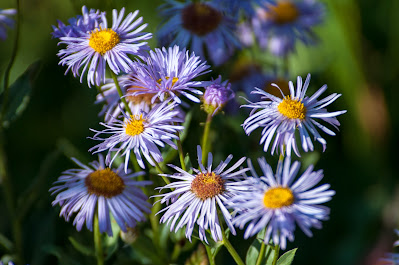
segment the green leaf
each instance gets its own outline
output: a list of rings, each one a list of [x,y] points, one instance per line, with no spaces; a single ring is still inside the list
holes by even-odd
[[[33,84],[40,70],[41,66],[41,62],[37,61],[29,66],[25,72],[9,87],[8,104],[5,115],[4,120],[2,125],[5,127],[8,127],[10,123],[20,116],[26,108],[30,100],[30,95],[32,90]]]
[[[257,237],[248,249],[246,257],[246,265],[255,265],[259,255],[261,247],[263,243],[264,235],[264,230],[263,230],[258,233]],[[273,247],[269,244],[265,246],[267,247],[266,248],[264,253],[262,265],[271,265],[273,261],[275,251]],[[264,259],[267,257],[267,260]]]
[[[11,251],[13,247],[13,243],[5,236],[2,234],[0,234],[0,245],[4,247],[7,251]]]
[[[291,265],[294,259],[297,248],[296,248],[294,249],[293,249],[284,253],[278,260],[277,263],[277,265]]]
[[[72,237],[68,237],[69,241],[70,241],[74,248],[84,255],[89,256],[94,256],[94,250],[90,248],[85,246],[77,241]]]
[[[42,251],[45,253],[47,253],[53,255],[58,258],[59,265],[80,265],[80,263],[70,257],[65,253],[63,251],[61,248],[50,245],[45,245],[42,247]]]
[[[106,259],[107,260],[115,253],[118,248],[118,242],[120,230],[120,228],[116,221],[115,221],[113,217],[112,218],[111,223],[112,233],[113,231],[113,236],[111,237],[107,235],[104,235],[103,238],[102,243],[103,241],[103,246],[105,247]]]
[[[191,122],[193,113],[191,112],[193,111],[188,111],[190,112],[186,113],[185,120],[182,125],[184,126],[184,130],[180,133],[180,139],[182,143],[184,141],[188,134],[188,128]]]

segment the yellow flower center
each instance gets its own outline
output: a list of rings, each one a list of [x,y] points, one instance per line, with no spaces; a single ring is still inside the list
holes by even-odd
[[[219,11],[208,5],[203,3],[193,3],[185,7],[182,11],[182,22],[184,28],[200,36],[205,35],[215,30],[221,22],[222,18],[222,14]]]
[[[172,82],[172,86],[167,88],[169,89],[167,90],[170,90],[175,84],[179,79],[178,77],[173,77]],[[162,80],[161,78],[157,81],[160,85],[162,81]],[[169,80],[170,77],[166,76],[165,79],[168,80]]]
[[[225,181],[218,175],[214,174],[216,173],[210,172],[212,173],[202,173],[198,174],[192,182],[191,185],[191,191],[199,198],[203,200],[214,197],[219,194],[220,194],[225,190],[225,186],[224,185]]]
[[[292,99],[288,96],[283,99],[283,100],[278,106],[277,108],[280,113],[290,119],[301,119],[301,120],[305,119],[306,115],[306,108],[302,102],[298,100]]]
[[[270,11],[269,9],[268,15],[275,23],[280,24],[284,24],[293,22],[298,18],[299,14],[297,7],[292,2],[288,1],[279,1],[276,6],[270,6]]]
[[[90,194],[94,194],[98,196],[103,196],[107,198],[113,197],[122,193],[125,187],[123,179],[109,168],[98,170],[91,173],[87,176],[85,180],[85,184]]]
[[[141,134],[144,130],[144,125],[145,119],[143,119],[143,115],[141,114],[139,115],[132,115],[130,116],[130,120],[125,123],[125,133],[128,135],[133,136]]]
[[[276,209],[292,205],[294,202],[294,196],[292,192],[289,188],[279,187],[275,187],[277,188],[272,188],[268,190],[264,193],[263,202],[264,206],[267,208]]]
[[[93,48],[94,50],[102,55],[103,55],[108,51],[115,47],[120,41],[119,35],[111,29],[101,29],[101,28],[95,30],[91,32],[89,40],[89,46]]]

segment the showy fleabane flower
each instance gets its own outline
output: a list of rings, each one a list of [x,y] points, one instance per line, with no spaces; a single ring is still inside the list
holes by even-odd
[[[0,40],[5,40],[7,37],[7,28],[11,28],[14,26],[15,22],[10,16],[16,15],[17,11],[16,9],[0,9]]]
[[[81,37],[85,35],[85,33],[90,32],[97,28],[100,22],[102,16],[103,12],[101,14],[99,10],[92,9],[88,10],[86,6],[82,6],[82,14],[68,20],[69,24],[65,24],[61,21],[57,20],[58,26],[52,26],[53,30],[52,34],[53,38],[70,37]]]
[[[68,66],[66,72],[71,70],[74,76],[80,76],[80,82],[82,82],[83,76],[87,70],[87,81],[89,86],[94,85],[100,86],[105,80],[105,74],[107,67],[116,74],[122,72],[127,73],[132,70],[133,62],[128,56],[128,54],[137,55],[141,55],[143,51],[149,49],[145,41],[152,37],[152,33],[145,33],[141,32],[148,24],[139,25],[142,23],[142,17],[135,19],[138,13],[138,9],[133,13],[129,13],[124,20],[125,7],[119,12],[113,9],[113,23],[111,28],[108,28],[107,20],[105,16],[105,12],[101,13],[100,23],[93,30],[82,33],[78,36],[60,37],[61,43],[67,45],[67,49],[62,49],[58,54],[61,59],[59,64]]]
[[[86,222],[86,228],[93,232],[93,220],[95,215],[98,215],[99,229],[101,233],[106,232],[109,236],[113,235],[111,227],[111,221],[110,216],[111,214],[123,232],[126,232],[128,228],[134,228],[136,223],[145,220],[144,213],[150,213],[151,204],[147,202],[148,198],[142,191],[141,187],[151,184],[151,181],[136,181],[132,178],[145,174],[145,172],[136,172],[132,174],[129,169],[125,174],[123,171],[124,164],[123,163],[115,170],[105,166],[103,156],[99,155],[99,160],[91,162],[88,166],[73,158],[71,159],[81,168],[65,170],[49,191],[57,195],[52,204],[54,206],[58,204],[61,206],[60,216],[63,216],[67,222],[75,212],[76,214],[73,224],[79,232]]]
[[[236,25],[237,19],[224,10],[220,9],[220,6],[212,1],[202,2],[194,2],[187,0],[184,3],[172,0],[167,0],[165,5],[160,7],[160,14],[167,20],[160,29],[157,34],[162,45],[167,46],[176,44],[182,47],[188,47],[203,59],[205,59],[205,53],[209,56],[210,61],[215,65],[219,65],[225,62],[233,54],[236,49],[240,47],[240,43],[235,35]]]
[[[312,138],[322,144],[324,153],[327,144],[326,140],[322,138],[316,128],[317,128],[330,135],[335,136],[334,132],[325,126],[319,123],[316,119],[320,119],[337,129],[340,124],[336,116],[346,113],[346,110],[332,112],[328,112],[325,108],[342,95],[334,93],[323,99],[317,100],[320,95],[327,89],[327,85],[323,85],[316,93],[309,97],[306,94],[310,81],[310,75],[309,73],[304,84],[302,82],[302,78],[298,76],[297,81],[297,87],[296,92],[292,81],[289,82],[289,88],[290,94],[281,98],[275,96],[260,89],[256,88],[252,93],[262,96],[263,101],[255,102],[242,106],[252,108],[250,115],[244,122],[243,127],[247,135],[259,127],[263,127],[260,144],[264,144],[264,151],[267,152],[271,144],[271,155],[274,151],[279,149],[283,153],[285,148],[288,156],[291,156],[292,149],[298,157],[300,156],[295,137],[296,132],[299,131],[299,133],[302,149],[306,152],[314,150]],[[274,86],[278,87],[275,83]]]
[[[221,75],[216,80],[212,80],[210,85],[205,88],[205,92],[202,98],[203,103],[202,107],[208,114],[212,114],[212,116],[219,112],[229,100],[233,99],[235,95],[231,88],[231,84],[226,81],[222,82]]]
[[[260,178],[255,171],[249,159],[248,162],[253,177],[248,177],[248,191],[239,193],[228,202],[230,208],[234,209],[237,214],[233,220],[233,224],[241,229],[248,223],[244,236],[245,240],[246,239],[256,234],[266,227],[264,241],[267,245],[272,238],[274,244],[279,244],[282,249],[286,249],[286,243],[287,239],[293,242],[296,225],[308,236],[312,237],[311,227],[321,229],[322,226],[321,221],[328,220],[330,209],[319,204],[329,201],[336,192],[330,189],[330,184],[324,184],[315,188],[314,186],[318,184],[323,177],[323,170],[313,171],[313,165],[309,166],[300,177],[296,179],[300,166],[300,162],[295,162],[291,165],[290,157],[286,157],[284,161],[280,161],[275,174],[264,158],[258,159],[259,165],[263,174]]]
[[[134,69],[135,75],[124,84],[128,87],[128,96],[135,96],[148,94],[152,96],[152,104],[158,99],[163,102],[166,98],[172,98],[176,103],[181,103],[180,97],[183,96],[194,102],[201,102],[195,95],[200,95],[204,93],[196,88],[204,86],[203,82],[192,80],[195,78],[206,73],[210,72],[209,66],[193,53],[189,54],[189,52],[184,49],[180,51],[178,46],[166,48],[156,49],[150,52],[148,57],[142,59],[144,62],[137,61]]]
[[[318,1],[312,0],[279,0],[273,4],[267,3],[256,9],[256,16],[253,17],[252,22],[253,30],[261,48],[268,48],[273,55],[283,56],[294,50],[296,41],[299,40],[306,44],[312,44],[315,40],[315,35],[312,31],[313,27],[321,23],[324,18],[324,5]]]
[[[176,149],[178,149],[172,140],[178,138],[176,132],[181,131],[184,127],[179,124],[184,121],[176,115],[180,114],[176,108],[177,104],[166,101],[152,108],[149,112],[133,113],[133,115],[128,115],[123,111],[124,120],[122,121],[115,118],[108,124],[100,122],[100,124],[107,128],[102,131],[92,130],[97,133],[90,139],[102,141],[101,143],[91,148],[89,151],[95,153],[104,151],[108,151],[106,158],[107,165],[111,165],[120,152],[122,156],[125,156],[125,171],[126,173],[131,150],[135,154],[137,161],[141,168],[145,168],[142,156],[143,155],[152,166],[155,166],[154,161],[159,162],[163,161],[162,154],[157,146],[164,147],[165,143]],[[102,138],[98,136],[103,135],[111,135],[107,138]],[[112,151],[116,152],[112,157]]]
[[[226,160],[221,162],[216,168],[212,170],[212,153],[208,154],[208,163],[206,169],[202,162],[202,151],[199,145],[197,151],[200,170],[193,168],[194,174],[191,174],[173,165],[168,165],[178,172],[172,175],[166,174],[159,175],[178,180],[158,189],[170,188],[175,190],[157,196],[162,197],[161,202],[168,205],[158,213],[165,212],[159,221],[162,223],[170,223],[170,231],[175,230],[175,232],[186,225],[185,235],[191,242],[191,238],[195,224],[198,224],[200,240],[207,242],[206,232],[209,228],[212,237],[215,242],[222,240],[222,232],[218,212],[219,210],[231,232],[235,235],[235,230],[232,224],[232,217],[226,207],[226,202],[228,198],[235,196],[242,191],[247,189],[245,185],[246,182],[238,180],[242,174],[248,170],[247,168],[240,169],[235,171],[244,161],[244,157],[237,161],[233,166],[226,170],[225,169],[231,160],[233,156],[229,155]]]

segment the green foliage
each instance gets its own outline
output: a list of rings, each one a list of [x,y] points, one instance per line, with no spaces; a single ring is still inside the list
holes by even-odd
[[[18,118],[23,112],[26,108],[30,100],[33,84],[40,71],[41,65],[40,61],[37,61],[29,66],[25,72],[9,87],[8,102],[2,126],[7,127],[9,126],[11,122]],[[4,93],[1,95],[4,96]]]
[[[290,250],[285,253],[278,259],[277,264],[278,265],[291,265],[294,259],[297,248]]]

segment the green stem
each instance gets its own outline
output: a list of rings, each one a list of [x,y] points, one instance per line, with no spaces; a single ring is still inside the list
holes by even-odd
[[[276,244],[275,247],[274,251],[275,249],[273,261],[272,265],[276,265],[279,255],[279,252],[280,248],[279,244]]]
[[[161,168],[159,164],[154,160],[153,160],[155,164],[155,166],[159,174],[164,174],[164,173]],[[161,176],[165,182],[166,184],[170,184],[170,180],[164,176]]]
[[[177,132],[178,139],[176,140],[178,148],[179,157],[182,169],[185,171],[186,171],[186,168],[184,160],[184,155],[182,145],[180,138],[180,134],[181,133]]]
[[[256,263],[256,265],[261,265],[262,263],[263,257],[265,253],[266,248],[266,244],[262,241],[261,249],[260,250]]]
[[[129,115],[133,115],[127,102],[120,87],[116,74],[111,70],[110,71],[111,75],[115,84],[117,90],[120,98],[125,107],[126,111]]]
[[[206,162],[208,150],[207,145],[208,147],[208,139],[209,135],[210,127],[212,120],[212,114],[208,114],[205,125],[204,130],[202,141],[202,164],[204,164]]]
[[[104,256],[103,252],[101,234],[99,228],[99,224],[98,217],[99,216],[95,215],[94,224],[94,238],[95,252],[97,261],[97,265],[103,265],[104,263]]]
[[[209,264],[211,265],[215,265],[215,261],[211,251],[211,248],[205,243],[203,243],[206,249],[207,254],[208,256]]]
[[[157,199],[158,198],[154,198],[154,202],[150,216],[149,217],[150,222],[153,233],[153,243],[158,252],[159,252],[159,220],[156,214],[160,209],[161,208],[161,204],[160,202],[156,203],[155,202]]]
[[[171,260],[172,262],[176,261],[180,254],[181,250],[181,246],[179,242],[176,242],[171,256]]]
[[[222,233],[223,244],[229,252],[235,261],[237,265],[245,265],[245,264],[240,257],[234,248],[229,241],[225,234],[225,231],[222,222],[223,218],[219,218],[221,217],[221,213],[218,211],[219,220]]]
[[[1,130],[3,126],[3,120],[7,109],[9,92],[9,80],[11,69],[14,63],[16,58],[19,45],[20,26],[21,22],[21,11],[20,0],[16,0],[17,19],[16,28],[16,34],[15,36],[13,48],[10,60],[6,68],[4,76],[3,96],[3,100],[0,115],[0,124]]]

